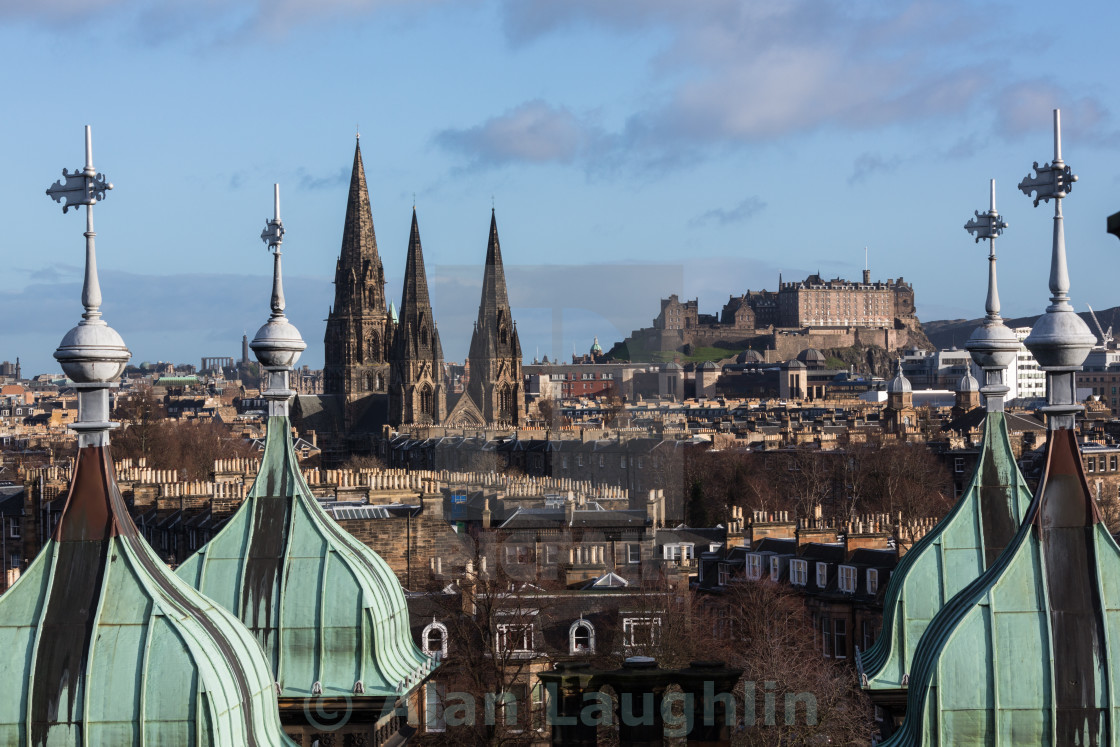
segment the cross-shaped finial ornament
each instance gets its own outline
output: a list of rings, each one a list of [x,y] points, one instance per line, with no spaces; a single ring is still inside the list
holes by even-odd
[[[1018,186],[1021,191],[1029,197],[1035,191],[1034,204],[1036,208],[1040,201],[1048,201],[1052,198],[1061,199],[1067,196],[1078,177],[1072,173],[1071,168],[1062,161],[1061,152],[1060,110],[1054,109],[1054,143],[1055,153],[1053,161],[1040,167],[1036,160],[1033,165],[1036,175],[1032,177],[1029,173]]]
[[[993,178],[990,183],[990,209],[982,215],[979,211],[974,211],[975,217],[967,222],[964,227],[969,233],[975,235],[975,243],[985,238],[993,241],[1001,235],[1008,225],[996,211],[995,190],[995,182]]]
[[[995,181],[993,178],[990,182],[990,208],[984,215],[974,210],[975,218],[968,221],[964,227],[970,234],[975,234],[975,242],[985,239],[989,239],[989,279],[987,300],[986,305],[987,319],[993,322],[998,322],[1000,307],[997,287],[996,270],[995,240],[1001,235],[1008,225],[996,211]]]
[[[104,199],[106,191],[113,189],[113,185],[107,181],[104,175],[96,172],[92,164],[91,130],[88,124],[85,128],[85,167],[70,174],[67,169],[63,169],[63,180],[57,180],[45,193],[61,204],[65,198],[62,212],[66,213],[69,209],[84,205],[91,207],[97,202]]]
[[[280,216],[279,207],[279,185],[274,183],[274,217],[266,222],[266,226],[261,235],[261,239],[265,242],[269,249],[278,252],[285,232]]]

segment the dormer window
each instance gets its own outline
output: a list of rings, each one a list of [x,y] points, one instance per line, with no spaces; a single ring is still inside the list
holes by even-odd
[[[433,620],[429,625],[425,627],[422,633],[422,643],[424,652],[430,656],[437,657],[441,659],[446,658],[448,642],[448,632],[446,626],[438,622]]]
[[[747,578],[751,580],[758,580],[761,576],[761,556],[758,554],[749,554],[747,557]]]
[[[790,562],[790,583],[794,585],[805,586],[807,582],[807,574],[808,562],[803,559],[792,559]]]
[[[854,593],[856,588],[856,567],[845,565],[839,567],[839,586],[842,591],[848,593]]]
[[[878,589],[878,569],[868,569],[866,573],[866,579],[867,589],[869,594],[876,594]]]
[[[594,628],[590,622],[581,618],[572,624],[569,631],[570,654],[574,655],[595,653],[595,633]]]
[[[816,581],[818,588],[822,589],[826,587],[828,582],[828,567],[826,562],[817,562],[816,567]]]

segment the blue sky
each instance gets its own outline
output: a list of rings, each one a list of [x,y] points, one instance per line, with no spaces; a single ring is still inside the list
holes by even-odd
[[[42,191],[82,159],[82,125],[93,125],[95,165],[117,186],[95,213],[106,319],[121,333],[139,362],[238,354],[241,334],[266,320],[270,263],[258,236],[270,211],[271,183],[281,183],[289,314],[310,345],[301,362],[321,367],[323,322],[330,304],[356,126],[361,139],[389,298],[398,299],[413,199],[417,207],[436,314],[447,358],[464,358],[477,302],[491,204],[496,205],[513,306],[527,356],[585,351],[596,334],[606,345],[653,319],[659,298],[674,292],[699,298],[702,312],[716,313],[728,296],[818,271],[828,276],[857,277],[868,246],[873,277],[913,280],[922,320],[982,315],[986,253],[961,228],[973,211],[987,206],[987,180],[994,177],[1009,230],[998,245],[1003,311],[1010,316],[1038,313],[1045,307],[1052,209],[1033,206],[1014,186],[1039,162],[1051,159],[1050,109],[1063,108],[1064,158],[1081,178],[1064,206],[1075,305],[1116,306],[1117,239],[1103,233],[1106,215],[1120,210],[1120,125],[1115,4],[1016,2],[733,2],[729,0],[277,0],[29,0],[0,3],[0,50],[4,103],[0,121],[0,257],[0,359],[22,358],[25,372],[58,371],[50,353],[79,316],[82,218],[62,212]]]

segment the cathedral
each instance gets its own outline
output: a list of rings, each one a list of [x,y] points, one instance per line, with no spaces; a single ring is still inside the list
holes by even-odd
[[[460,393],[450,391],[438,327],[432,311],[417,215],[413,212],[399,311],[386,301],[384,272],[378,249],[360,144],[356,144],[339,256],[335,268],[335,299],[328,315],[325,336],[324,394],[297,396],[294,414],[302,429],[317,431],[328,460],[342,460],[349,454],[367,451],[371,436],[378,434],[385,425],[518,426],[525,423],[521,347],[509,303],[495,213],[491,214],[481,298],[469,348],[467,380]]]

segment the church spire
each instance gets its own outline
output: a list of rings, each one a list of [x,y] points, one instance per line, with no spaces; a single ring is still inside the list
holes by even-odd
[[[498,311],[505,310],[508,316],[509,304],[495,213],[493,207],[485,263],[485,270],[479,316],[480,323],[497,315]]]
[[[412,213],[412,220],[406,261],[404,281],[401,299],[402,302],[398,318],[412,320],[418,311],[430,315],[430,303],[416,210],[414,206]]]
[[[443,383],[443,367],[442,348],[431,309],[416,211],[414,206],[406,263],[401,307],[390,353],[389,418],[393,425],[416,423],[439,423],[446,414],[446,392]]]
[[[356,141],[341,247],[336,267],[334,304],[328,319],[325,340],[324,391],[330,395],[344,395],[349,398],[364,397],[367,393],[384,392],[387,378],[387,362],[388,342],[392,332],[386,308],[384,270],[378,253],[367,185],[359,142]]]

